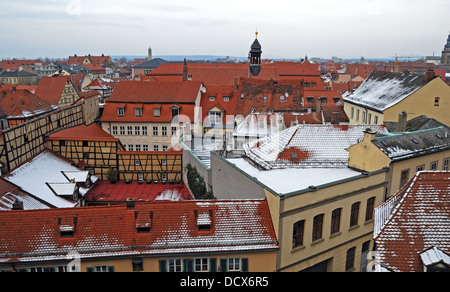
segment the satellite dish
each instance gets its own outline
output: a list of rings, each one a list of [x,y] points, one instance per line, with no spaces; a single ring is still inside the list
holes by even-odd
[[[206,93],[206,88],[204,87],[202,87],[201,90],[202,93]]]

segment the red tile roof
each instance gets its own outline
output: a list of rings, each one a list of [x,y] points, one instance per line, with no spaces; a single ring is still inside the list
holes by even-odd
[[[15,89],[15,87],[11,87],[8,89],[3,90],[3,86],[0,90],[0,107],[3,112],[10,118],[15,119],[28,119],[37,115],[47,113],[56,109],[55,107],[50,104],[46,101],[40,98],[34,94],[25,89]]]
[[[115,138],[103,130],[100,126],[94,123],[90,125],[85,125],[85,124],[62,130],[54,133],[49,136],[47,140],[62,140],[83,141],[107,141],[118,142],[120,139]]]
[[[64,89],[67,83],[71,83],[71,76],[60,76],[56,77],[52,76],[53,77],[42,77],[36,90],[35,94],[41,98],[53,105],[58,105],[64,91]],[[78,99],[78,95],[77,97],[74,99]]]
[[[0,68],[12,70],[18,70],[20,66],[24,66],[29,65],[27,66],[33,65],[36,63],[42,63],[42,61],[38,60],[4,60],[0,62]]]
[[[202,82],[154,82],[132,81],[121,81],[116,86],[113,93],[108,100],[109,102],[152,103],[195,103],[196,100],[202,86]]]
[[[168,123],[172,122],[172,114],[171,107],[179,107],[180,113],[179,122],[194,122],[195,106],[194,104],[144,104],[120,103],[108,101],[106,104],[101,118],[101,122],[117,122],[154,123]],[[137,118],[135,111],[136,107],[142,107],[142,116]],[[124,117],[118,117],[118,108],[124,108]],[[154,109],[160,109],[160,117],[154,117]]]
[[[420,272],[425,270],[419,254],[429,249],[435,247],[446,253],[450,253],[450,194],[449,190],[450,172],[427,171],[417,173],[414,178],[395,195],[375,210],[375,231],[374,235],[377,246],[377,259],[383,268],[390,271],[411,272]]]
[[[0,226],[8,226],[8,228],[0,228],[0,263],[35,262],[66,260],[67,253],[76,249],[82,260],[103,257],[115,257],[149,255],[186,254],[200,253],[274,251],[278,250],[278,244],[275,235],[267,202],[263,200],[246,200],[242,201],[197,201],[146,203],[136,204],[134,209],[129,209],[124,205],[97,207],[68,208],[28,211],[0,211]],[[199,231],[198,220],[201,216],[210,219],[211,231]],[[138,228],[143,226],[150,227],[149,233],[138,233]],[[61,231],[73,230],[73,236],[63,237]]]
[[[185,201],[194,199],[186,185],[182,183],[178,184],[169,184],[171,183],[164,184],[160,183],[156,184],[153,183],[149,184],[145,182],[141,184],[135,181],[128,184],[122,181],[113,184],[108,181],[99,181],[93,189],[85,196],[85,201],[89,203],[109,203],[126,202],[128,198],[133,198],[137,202],[152,202],[160,200],[179,201]]]

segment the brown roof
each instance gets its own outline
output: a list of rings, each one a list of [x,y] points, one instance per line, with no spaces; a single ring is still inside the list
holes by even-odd
[[[67,83],[71,83],[71,76],[60,76],[56,77],[52,76],[53,77],[42,77],[38,86],[35,93],[38,96],[53,105],[58,105]]]

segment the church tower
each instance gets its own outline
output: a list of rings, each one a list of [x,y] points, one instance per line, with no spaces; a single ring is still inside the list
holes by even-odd
[[[148,52],[148,61],[151,61],[152,59],[152,51],[151,47],[149,47]]]
[[[441,66],[442,67],[446,69],[447,69],[448,72],[450,72],[450,33],[447,40],[447,42],[442,53]]]
[[[249,54],[249,79],[252,75],[256,77],[260,74],[261,70],[261,60],[262,48],[257,38],[258,36],[258,32],[256,32],[256,36],[255,40],[252,45]]]

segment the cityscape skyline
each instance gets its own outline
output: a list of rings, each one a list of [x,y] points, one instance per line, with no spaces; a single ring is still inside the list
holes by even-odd
[[[418,1],[394,1],[377,0],[359,1],[349,0],[345,1],[329,0],[317,2],[283,0],[274,5],[267,0],[239,2],[232,0],[225,4],[202,0],[190,1],[171,0],[161,3],[136,0],[129,0],[126,5],[115,1],[56,0],[22,1],[0,0],[0,26],[8,28],[0,31],[0,39],[4,40],[0,53],[0,58],[35,58],[42,57],[65,58],[70,55],[104,54],[113,56],[122,55],[144,55],[148,47],[152,47],[154,56],[161,55],[216,55],[245,57],[249,46],[255,37],[254,32],[258,30],[264,58],[278,58],[295,59],[305,57],[363,57],[383,58],[396,56],[440,56],[450,25],[450,20],[446,14],[449,10],[450,3],[444,0]]]

